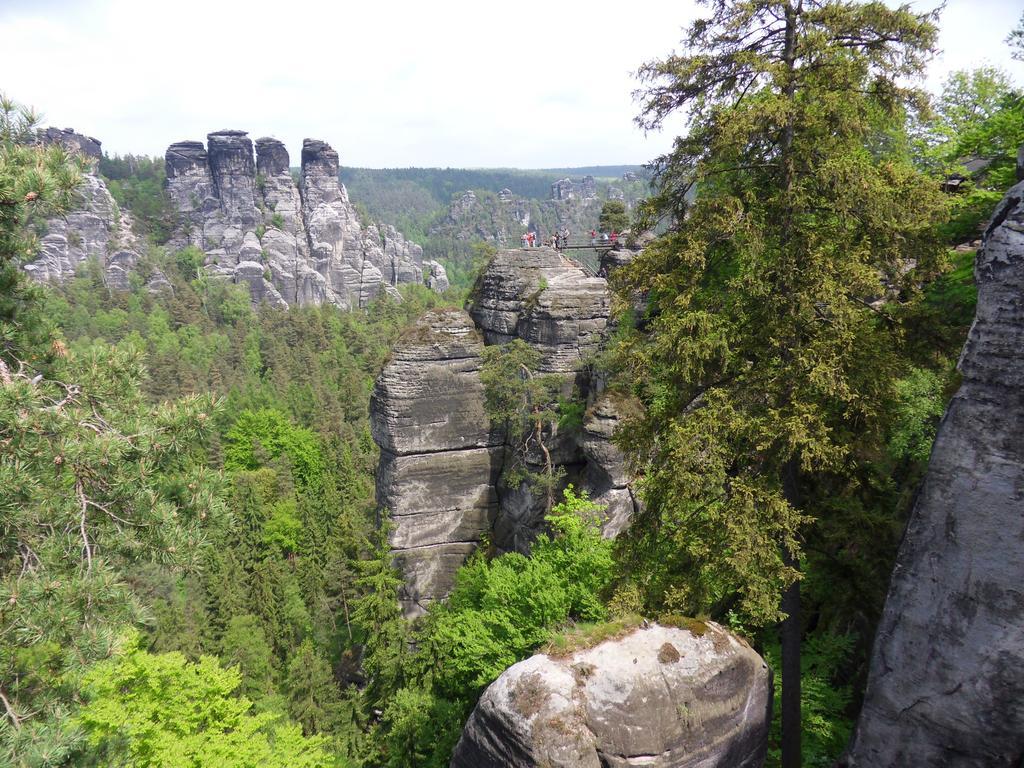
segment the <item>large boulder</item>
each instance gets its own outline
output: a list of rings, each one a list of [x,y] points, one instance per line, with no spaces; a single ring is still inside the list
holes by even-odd
[[[405,582],[400,598],[405,615],[418,616],[434,601],[449,594],[456,571],[490,528],[497,506],[496,485],[502,459],[502,436],[491,428],[485,410],[479,372],[482,341],[469,316],[461,310],[439,310],[426,314],[398,343],[376,384],[371,401],[371,423],[373,438],[382,450],[377,475],[377,503],[386,511],[392,525],[390,543]]]
[[[562,657],[538,654],[507,669],[483,694],[466,725],[451,761],[451,768],[708,768],[753,768],[764,764],[771,703],[771,673],[763,661],[748,645],[715,624],[694,622],[689,629],[655,624]]]
[[[1018,767],[1024,757],[1024,471],[1024,211],[1024,185],[1014,186],[998,207],[977,257],[975,272],[979,291],[976,317],[959,363],[963,380],[940,425],[925,478],[902,543],[873,650],[865,701],[845,763],[850,768],[893,768],[897,766]]]

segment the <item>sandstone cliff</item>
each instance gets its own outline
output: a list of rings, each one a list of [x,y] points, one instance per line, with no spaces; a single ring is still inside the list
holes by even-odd
[[[538,654],[507,669],[483,694],[466,725],[450,764],[454,768],[621,768],[643,765],[652,768],[753,768],[764,764],[771,699],[771,672],[753,649],[711,622],[693,631],[654,624],[562,658]]]
[[[483,273],[472,298],[470,312],[454,311],[427,314],[398,345],[376,384],[371,410],[374,437],[382,452],[377,475],[377,503],[392,516],[391,544],[406,583],[401,602],[407,615],[419,615],[431,601],[447,596],[455,571],[485,534],[497,551],[526,551],[544,526],[545,505],[526,482],[510,488],[502,472],[509,458],[501,435],[492,429],[485,411],[479,374],[481,350],[485,344],[502,344],[519,337],[541,352],[541,371],[562,377],[564,395],[575,393],[590,404],[581,429],[548,435],[550,450],[564,485],[572,482],[607,508],[602,523],[605,535],[615,536],[627,526],[638,505],[630,488],[622,454],[610,441],[623,409],[622,400],[601,391],[600,382],[593,381],[584,365],[603,343],[610,310],[610,297],[605,279],[590,277],[579,266],[550,248],[498,251]],[[527,455],[527,471],[542,472],[543,460],[538,450]]]
[[[462,192],[452,200],[443,216],[430,227],[429,235],[465,242],[481,240],[503,247],[517,246],[522,232],[533,231],[545,240],[557,231],[568,229],[574,239],[584,239],[592,229],[597,229],[602,206],[608,199],[622,200],[630,209],[650,192],[645,182],[635,179],[623,182],[620,188],[597,183],[593,177],[587,176],[581,181],[563,179],[551,184],[550,199],[524,197],[504,188],[496,193],[483,190]]]
[[[453,585],[455,572],[489,529],[497,508],[496,484],[502,457],[502,437],[492,431],[485,412],[479,372],[482,338],[466,313],[460,310],[447,310],[428,313],[396,345],[390,361],[377,381],[371,401],[372,436],[382,450],[377,476],[377,501],[389,514],[391,525],[390,543],[406,582],[400,598],[406,616],[420,615],[432,601],[446,596]]]
[[[77,202],[74,209],[65,215],[47,220],[40,238],[38,256],[23,268],[34,280],[60,282],[70,279],[84,262],[91,259],[98,263],[108,287],[119,290],[128,289],[128,277],[139,258],[139,244],[134,234],[132,216],[119,209],[102,178],[97,174],[97,163],[101,155],[101,145],[98,140],[66,129],[49,128],[38,133],[41,143],[59,143],[70,151],[79,153],[88,160],[89,165],[76,196]]]
[[[901,546],[874,648],[864,705],[845,764],[851,768],[895,768],[899,766],[1020,766],[1024,757],[1024,482],[1024,306],[1024,184],[1016,185],[998,207],[978,254],[975,269],[979,292],[976,318],[960,361],[963,382],[939,427],[928,470]]]
[[[312,139],[304,140],[299,183],[293,181],[286,147],[276,139],[260,138],[254,146],[244,131],[228,130],[209,133],[207,145],[192,140],[171,145],[166,152],[167,190],[184,224],[171,243],[175,246],[194,245],[205,252],[207,271],[248,285],[254,302],[265,302],[279,306],[329,303],[343,308],[364,307],[383,292],[398,297],[397,284],[423,282],[422,248],[404,239],[393,227],[362,226],[344,187],[338,180],[338,154],[325,142]]]

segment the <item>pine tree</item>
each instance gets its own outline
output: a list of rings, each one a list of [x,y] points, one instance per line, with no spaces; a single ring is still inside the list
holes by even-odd
[[[56,765],[74,749],[79,735],[70,720],[79,675],[92,664],[113,654],[125,629],[142,621],[145,612],[124,578],[127,568],[149,563],[155,569],[194,572],[206,551],[205,525],[222,517],[217,478],[194,461],[212,421],[210,398],[193,397],[152,408],[143,403],[139,383],[143,371],[137,350],[96,345],[76,354],[60,350],[46,377],[13,370],[0,361],[0,513],[5,532],[0,541],[0,697],[5,713],[0,730],[0,757],[22,764]]]
[[[316,650],[311,640],[307,639],[297,648],[288,665],[286,682],[289,712],[294,719],[302,725],[304,733],[308,735],[330,732],[339,720],[341,708],[341,697],[328,663]]]
[[[20,265],[38,251],[38,241],[29,225],[31,221],[59,214],[70,207],[86,166],[85,158],[69,154],[60,144],[42,147],[37,144],[35,132],[40,120],[38,113],[0,94],[0,358],[12,364],[12,354],[22,360],[30,356],[45,357],[50,325],[34,310],[39,300],[39,293],[29,282]]]
[[[656,194],[647,209],[648,222],[665,218],[671,229],[622,273],[623,298],[646,295],[648,309],[642,329],[623,344],[621,361],[647,412],[627,428],[623,444],[642,470],[647,522],[635,525],[636,540],[660,554],[672,540],[678,573],[658,583],[654,601],[693,612],[735,608],[754,625],[782,619],[783,765],[799,766],[799,588],[800,532],[819,511],[805,481],[816,473],[844,471],[854,435],[875,430],[899,368],[897,315],[877,299],[913,296],[916,282],[934,272],[942,253],[933,234],[944,209],[936,186],[890,150],[910,105],[920,106],[922,96],[903,83],[919,74],[937,39],[933,15],[837,0],[712,0],[712,16],[692,24],[682,53],[643,66],[641,126],[656,129],[676,110],[688,109],[689,130],[656,165]]]
[[[359,562],[360,574],[357,583],[362,595],[354,604],[352,615],[353,624],[358,628],[364,646],[363,669],[367,679],[364,695],[368,714],[381,707],[402,684],[404,677],[406,657],[407,628],[398,603],[398,593],[402,582],[393,565],[387,538],[387,530],[385,526],[377,534],[371,545],[371,558]]]

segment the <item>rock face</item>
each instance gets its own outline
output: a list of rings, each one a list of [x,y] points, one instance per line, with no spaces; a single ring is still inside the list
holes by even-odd
[[[900,766],[1019,767],[1024,756],[1024,442],[1024,232],[1024,183],[1014,186],[998,207],[974,266],[979,290],[976,318],[959,363],[964,379],[939,428],[925,479],[905,533],[875,643],[864,705],[844,764],[852,768],[886,768]]]
[[[498,503],[495,489],[503,455],[502,436],[491,431],[484,409],[483,390],[479,375],[482,340],[468,315],[459,309],[428,313],[396,346],[391,359],[377,381],[371,402],[372,435],[382,451],[377,478],[377,504],[388,510],[393,527],[390,542],[406,584],[400,598],[406,616],[420,615],[433,600],[445,597],[453,585],[454,573],[490,528]]]
[[[573,373],[581,368],[584,360],[600,348],[610,312],[610,296],[605,279],[589,277],[581,268],[553,248],[539,248],[498,251],[483,274],[471,308],[473,319],[482,330],[488,344],[505,343],[519,337],[536,347],[542,354],[540,370],[546,373]]]
[[[546,199],[523,197],[506,188],[496,193],[466,191],[454,197],[445,216],[430,228],[430,234],[464,242],[481,239],[500,247],[514,247],[519,245],[521,235],[527,231],[535,232],[540,242],[547,242],[553,233],[569,230],[573,242],[588,242],[590,230],[598,228],[600,212],[604,202],[609,199],[623,200],[629,210],[650,193],[648,184],[636,179],[613,187],[590,178],[582,181],[562,180],[553,184],[550,196]]]
[[[710,622],[698,636],[685,629],[655,625],[562,658],[539,654],[509,668],[485,691],[466,725],[451,762],[451,768],[626,768],[637,765],[652,768],[755,768],[764,762],[771,705],[771,673],[761,658],[743,642]]]
[[[597,185],[593,176],[588,175],[579,181],[574,181],[569,178],[565,178],[553,183],[551,187],[551,199],[556,200],[585,199],[592,199],[597,197]]]
[[[308,138],[303,145],[299,185],[292,180],[288,151],[281,142],[271,138],[257,139],[255,147],[244,131],[226,130],[208,134],[206,146],[194,140],[172,144],[166,152],[167,191],[184,224],[170,244],[177,247],[193,245],[206,252],[206,271],[248,285],[253,301],[280,306],[330,303],[343,308],[364,307],[384,292],[398,298],[397,284],[423,282],[422,248],[406,240],[393,227],[362,226],[344,187],[338,180],[338,154],[325,142]]]
[[[624,396],[604,392],[588,410],[583,425],[580,439],[585,465],[582,487],[589,491],[591,499],[605,508],[602,530],[606,537],[615,537],[629,526],[633,516],[640,507],[640,502],[634,493],[623,453],[613,442],[613,435],[620,421],[631,404]]]
[[[63,282],[71,279],[86,260],[96,259],[108,288],[123,290],[128,288],[129,275],[139,258],[138,243],[133,231],[133,219],[127,212],[120,211],[104,182],[97,172],[97,162],[101,154],[100,141],[77,133],[70,129],[49,128],[38,133],[40,143],[60,143],[68,150],[83,155],[89,162],[80,187],[75,208],[64,216],[46,220],[45,233],[40,238],[39,255],[23,268],[34,280]]]
[[[621,400],[602,394],[583,369],[587,358],[599,349],[605,337],[611,301],[605,279],[589,277],[579,266],[550,248],[499,251],[483,273],[469,313],[452,311],[427,314],[399,344],[376,384],[371,410],[374,438],[382,451],[377,476],[377,503],[393,518],[392,547],[407,584],[401,600],[407,615],[419,615],[431,601],[447,596],[455,571],[486,533],[496,550],[527,552],[544,525],[545,506],[526,482],[510,488],[502,477],[507,455],[502,436],[490,430],[479,374],[483,346],[522,339],[541,353],[540,371],[559,376],[566,396],[573,392],[591,403],[582,429],[546,436],[555,467],[563,472],[562,486],[571,482],[607,508],[601,521],[605,535],[614,536],[625,528],[637,508],[621,453],[610,441],[620,415]],[[526,470],[540,473],[545,465],[539,449],[526,456]]]

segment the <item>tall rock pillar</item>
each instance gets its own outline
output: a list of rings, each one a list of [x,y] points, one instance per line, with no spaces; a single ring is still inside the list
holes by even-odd
[[[1024,185],[1014,186],[998,208],[978,253],[975,270],[979,291],[976,317],[960,361],[964,381],[948,409],[936,437],[928,471],[902,543],[873,651],[865,701],[845,763],[850,768],[1021,766],[1024,762]]]
[[[419,616],[435,600],[445,597],[453,586],[455,572],[488,531],[498,506],[495,486],[502,462],[501,436],[492,430],[484,408],[483,389],[479,375],[483,342],[468,315],[460,310],[439,310],[427,314],[397,343],[390,360],[377,380],[371,402],[372,437],[382,450],[377,475],[377,502],[391,520],[390,544],[405,583],[399,600],[407,617]]]

